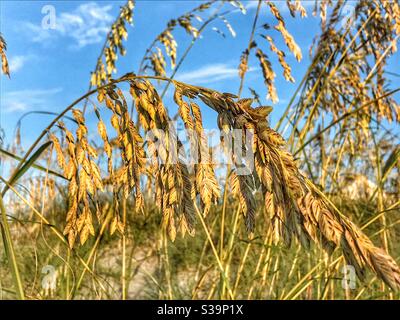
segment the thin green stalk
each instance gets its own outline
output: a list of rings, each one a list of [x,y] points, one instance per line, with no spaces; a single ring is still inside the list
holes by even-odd
[[[225,257],[224,256],[224,240],[225,234],[224,236],[225,228],[225,222],[226,212],[228,197],[229,179],[231,172],[231,166],[230,162],[227,166],[227,167],[224,190],[222,208],[221,222],[220,229],[220,240],[219,238],[220,244],[220,257],[221,261],[223,261]]]
[[[355,114],[379,100],[383,99],[400,91],[400,87],[396,89],[391,91],[368,102],[356,109],[352,111],[346,113],[334,121],[333,121],[327,126],[323,129],[317,133],[304,143],[294,152],[294,156],[295,156],[308,145],[322,134],[331,128],[338,123],[352,115]]]
[[[239,284],[242,273],[247,259],[249,254],[252,243],[253,242],[249,242],[246,247],[245,252],[240,262],[236,275],[235,284],[234,282],[233,293],[235,297]]]
[[[127,230],[125,227],[122,236],[122,270],[121,274],[122,290],[122,300],[126,300],[128,291],[126,280],[126,243],[127,239],[126,234]],[[126,199],[124,196],[122,205],[123,213],[123,225],[126,226]]]
[[[171,268],[169,259],[168,244],[168,240],[167,233],[165,229],[163,229],[162,232],[162,245],[164,250],[163,255],[164,253],[165,271],[165,276],[167,281],[168,297],[169,300],[173,300],[174,298],[172,286],[171,275]]]
[[[216,248],[213,241],[210,233],[202,215],[198,208],[196,204],[194,204],[196,212],[203,228],[205,232],[210,245],[219,268],[225,284],[227,288],[228,292],[229,295],[232,300],[234,299],[233,293],[231,289],[229,284],[229,280],[224,269]]]
[[[66,177],[59,173],[49,169],[47,169],[40,165],[35,163],[34,163],[30,166],[43,172],[47,172],[50,174],[55,176],[56,177],[66,180],[68,180]],[[18,161],[22,161],[22,158],[0,147],[0,153],[2,153]]]
[[[206,238],[203,245],[198,264],[197,263],[196,273],[194,277],[195,281],[198,281],[201,269],[203,262],[204,257],[205,259],[207,249],[208,247],[208,239]],[[212,233],[216,224],[218,217],[217,215],[216,215],[211,225],[210,232],[211,233]],[[191,294],[194,295],[194,294],[195,293]],[[222,261],[222,258],[221,259]]]
[[[269,228],[266,235],[264,240],[263,245],[261,252],[257,261],[256,268],[255,268],[253,280],[248,293],[247,299],[250,300],[252,297],[253,292],[255,285],[258,285],[258,282],[255,281],[259,272],[264,256],[267,246],[268,248],[268,252],[270,252],[271,234],[271,228]]]
[[[260,9],[262,4],[262,0],[258,0],[258,5],[256,10],[255,17],[253,22],[252,29],[249,40],[247,50],[246,62],[248,62],[248,60],[251,48],[251,45],[253,41],[255,33],[256,26],[259,15]],[[238,96],[240,96],[242,92],[244,84],[244,80],[246,72],[246,70],[241,77],[240,84],[238,92]]]
[[[220,259],[223,260],[224,248],[224,239],[225,223],[226,209],[227,205],[228,185],[229,173],[230,169],[230,165],[228,165],[227,170],[225,185],[223,197],[222,210],[220,228],[220,240],[219,238],[220,244],[219,252],[220,256]]]
[[[2,221],[0,225],[5,249],[14,281],[14,284],[16,288],[17,297],[21,300],[24,300],[25,298],[22,281],[21,278],[18,266],[18,264],[13,244],[10,230],[3,201],[3,198],[0,194],[0,206],[2,218]]]
[[[50,224],[48,220],[37,210],[12,186],[8,184],[8,183],[5,179],[0,176],[0,180],[7,185],[8,185],[9,189],[21,199],[23,203],[27,205],[41,220],[44,224],[48,225],[50,229],[61,241],[65,246],[69,248],[69,244],[68,243],[62,234],[54,225]],[[72,251],[78,259],[79,261],[91,275],[92,274],[96,279],[97,277],[90,268],[85,262],[79,254],[74,250]]]
[[[278,291],[276,287],[274,287],[275,283],[276,280],[279,273],[279,265],[281,258],[281,254],[279,253],[276,258],[275,261],[274,267],[272,271],[272,278],[269,287],[269,292],[268,297],[271,297],[272,295],[273,290],[275,289],[275,294],[278,295]],[[264,277],[265,280],[267,278],[265,277]],[[266,272],[265,275],[266,276]]]
[[[383,198],[383,193],[381,179],[382,179],[381,160],[381,156],[378,144],[377,143],[374,131],[370,128],[370,129],[372,140],[374,144],[375,149],[376,167],[376,176],[378,183],[378,210],[381,211],[384,209]],[[389,243],[387,231],[386,229],[387,227],[386,215],[385,214],[381,216],[381,223],[383,231],[381,237],[382,242],[384,248],[387,253],[389,252]]]
[[[70,286],[70,275],[69,268],[71,255],[71,251],[68,247],[67,252],[67,257],[65,265],[65,273],[66,281],[65,298],[66,300],[70,300],[71,296],[70,291],[71,293]]]
[[[86,265],[90,265],[89,264],[94,256],[99,244],[102,237],[112,217],[112,210],[113,209],[109,208],[106,215],[105,219],[100,228],[99,234],[98,234],[94,244],[85,262]],[[84,268],[80,276],[74,289],[74,291],[73,296],[77,290],[79,290],[86,272],[88,268]]]
[[[229,278],[230,267],[230,263],[232,258],[233,252],[234,242],[236,235],[237,229],[239,222],[240,210],[240,209],[239,205],[234,215],[232,232],[231,234],[226,251],[229,254],[226,258],[226,260],[222,261],[225,265],[224,272],[225,275],[229,282],[230,276]],[[227,286],[225,279],[222,283],[221,294],[222,298],[225,294],[225,290]]]
[[[390,51],[395,44],[400,35],[398,35],[391,44],[384,52],[379,58],[374,65],[361,85],[361,88],[365,86],[373,76],[376,69]],[[309,122],[316,107],[322,92],[322,90],[318,96],[316,101],[311,111],[306,124],[302,131],[302,132],[299,136],[299,143],[303,143],[308,130]],[[394,93],[399,90],[395,90],[375,99],[370,103],[373,103]],[[359,99],[357,98],[352,101],[350,106],[347,112],[349,115],[353,113],[352,109],[355,104]],[[360,31],[364,28],[371,17],[372,17],[376,10],[375,10],[367,20],[362,26],[359,31]],[[341,63],[339,62],[332,71],[336,71],[339,65]],[[304,143],[301,148],[307,145],[311,140],[311,139]],[[331,72],[328,77],[327,81],[324,83],[327,83],[333,73]],[[351,43],[356,39],[358,32],[353,38]],[[289,140],[291,141],[291,138],[295,136],[293,131]],[[345,51],[346,53],[349,47],[349,45]],[[358,112],[359,109],[353,110]],[[309,94],[308,98],[311,96]],[[297,122],[295,126],[297,127]],[[296,153],[299,151],[297,149]]]
[[[289,293],[282,297],[283,300],[287,300],[291,299],[291,300],[295,299],[298,295],[306,289],[312,281],[315,281],[312,279],[307,281],[309,278],[318,268],[322,263],[321,261],[311,269],[307,274],[302,277],[292,289]],[[306,284],[303,283],[306,282]]]
[[[291,108],[299,92],[303,85],[308,79],[309,75],[313,69],[318,60],[319,56],[316,56],[313,61],[311,65],[308,68],[299,85],[292,96],[284,112],[278,121],[275,127],[274,131],[279,131],[280,127],[282,124],[284,120],[288,115]],[[328,64],[329,58],[324,66],[324,70]],[[331,56],[333,57],[333,52]]]

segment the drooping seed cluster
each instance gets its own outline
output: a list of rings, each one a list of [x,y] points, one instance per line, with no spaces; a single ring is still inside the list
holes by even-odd
[[[262,118],[254,119],[253,124],[257,131],[256,139],[255,164],[258,180],[261,184],[264,194],[266,214],[269,216],[275,240],[282,239],[289,245],[293,234],[307,247],[311,240],[318,243],[330,253],[334,247],[341,247],[344,255],[348,263],[354,265],[358,274],[362,278],[366,265],[391,287],[395,289],[400,286],[400,270],[395,261],[381,249],[374,246],[370,240],[351,222],[337,213],[308,186],[303,175],[299,172],[291,154],[284,149],[285,142],[282,137],[268,127]]]
[[[256,53],[257,58],[259,59],[264,79],[264,81],[268,89],[268,93],[267,98],[271,99],[271,101],[275,103],[278,102],[278,98],[275,87],[274,82],[276,75],[272,68],[272,66],[270,62],[265,55],[259,48]]]
[[[6,43],[4,39],[0,33],[0,52],[2,67],[2,72],[7,75],[10,76],[9,71],[8,61],[7,60],[6,53],[5,53],[7,49]]]
[[[245,98],[234,102],[234,96],[227,94],[221,94],[204,90],[194,90],[192,86],[188,86],[181,91],[192,98],[197,97],[220,114],[219,123],[222,129],[229,127],[251,129],[255,131],[252,149],[255,156],[255,170],[253,174],[254,181],[261,188],[265,202],[265,213],[269,218],[275,242],[282,239],[288,246],[295,236],[304,246],[309,247],[311,241],[319,244],[330,253],[337,247],[340,247],[347,262],[355,267],[358,275],[362,278],[367,267],[392,288],[396,289],[400,287],[400,269],[394,260],[383,250],[374,246],[372,242],[363,234],[359,228],[346,218],[342,216],[314,190],[305,177],[300,173],[292,155],[285,148],[285,141],[281,136],[269,127],[266,117],[271,111],[270,107],[251,108],[251,100]],[[254,201],[251,187],[252,183],[249,178],[232,175],[232,180],[235,194],[239,194],[239,202],[246,218],[247,227],[251,232],[254,221],[253,208]]]
[[[145,154],[143,146],[143,140],[130,116],[127,103],[123,94],[119,88],[109,87],[105,90],[100,92],[98,99],[101,103],[104,100],[107,107],[112,111],[111,124],[117,133],[116,143],[119,150],[123,164],[122,168],[113,174],[114,197],[118,199],[119,190],[126,199],[133,191],[135,203],[135,211],[139,211],[143,205],[143,197],[140,186],[140,179],[141,175],[145,169]],[[112,233],[117,229],[121,232],[125,229],[120,214],[117,212],[111,225],[112,229]]]
[[[275,45],[272,38],[269,36],[265,36],[265,38],[270,44],[270,50],[275,53],[277,54],[279,62],[281,65],[284,71],[283,73],[284,77],[287,81],[294,82],[296,82],[295,81],[291,74],[291,68],[288,64],[284,58],[285,58],[285,54],[284,51],[278,49]]]
[[[310,240],[321,245],[325,249],[331,253],[336,246],[341,248],[347,262],[355,267],[358,275],[363,278],[366,265],[373,271],[393,289],[400,288],[400,270],[395,261],[383,250],[374,246],[370,240],[351,222],[346,218],[341,216],[311,189],[303,175],[299,171],[293,157],[285,148],[285,141],[280,135],[269,128],[267,122],[261,117],[257,118],[250,111],[249,113],[253,119],[248,119],[256,130],[255,147],[255,156],[256,180],[259,181],[264,194],[266,214],[269,218],[275,241],[282,239],[289,246],[293,235],[303,244],[308,247]]]
[[[220,190],[211,161],[208,144],[205,135],[202,123],[203,123],[200,108],[197,104],[193,102],[188,103],[182,99],[182,91],[178,85],[177,85],[175,90],[174,99],[179,108],[179,112],[187,130],[189,130],[189,136],[196,150],[194,150],[194,154],[198,155],[198,159],[196,159],[194,167],[195,173],[195,180],[196,190],[199,195],[203,205],[203,211],[206,216],[213,202],[216,202],[220,194]]]
[[[58,164],[63,169],[65,178],[69,179],[68,196],[69,208],[66,219],[67,223],[63,234],[67,235],[69,244],[72,247],[78,235],[81,244],[85,243],[88,238],[89,234],[94,235],[95,233],[92,218],[92,209],[90,205],[90,199],[96,197],[97,192],[103,190],[102,180],[100,170],[95,162],[97,156],[97,152],[89,143],[87,137],[88,132],[82,112],[79,110],[75,109],[72,114],[78,125],[75,136],[65,127],[64,123],[60,122],[58,125],[65,135],[67,146],[67,157],[64,156],[63,150],[58,139],[54,134],[50,134],[50,138],[53,142],[56,151]],[[96,214],[98,214],[99,207],[95,206]]]
[[[299,12],[302,18],[307,17],[307,13],[305,9],[302,5],[300,0],[294,0],[296,1],[288,0],[287,2],[287,6],[292,17],[294,17],[296,16],[296,12]]]
[[[186,165],[178,161],[178,157],[184,157],[183,151],[180,145],[181,144],[174,131],[169,128],[169,119],[164,106],[157,92],[151,83],[147,81],[130,81],[131,90],[130,91],[135,102],[135,106],[138,113],[140,122],[147,133],[150,129],[154,139],[149,139],[147,152],[151,160],[150,167],[150,171],[154,179],[156,204],[162,209],[163,217],[163,224],[167,229],[171,239],[175,239],[178,228],[184,234],[187,232],[192,235],[194,231],[194,223],[195,211],[194,207],[195,191],[195,187],[189,176],[188,169]]]
[[[161,46],[163,47],[167,56],[169,57],[171,69],[174,69],[176,65],[177,55],[177,47],[178,45],[173,34],[173,33],[177,26],[182,27],[188,34],[194,38],[197,38],[198,34],[198,30],[193,23],[193,18],[202,22],[202,18],[197,14],[203,12],[212,7],[213,1],[205,2],[177,18],[169,21],[165,30],[160,33],[147,50],[143,61],[145,64],[142,63],[139,73],[144,72],[149,69],[157,76],[166,76],[166,71],[167,63],[162,50]]]
[[[163,226],[167,229],[171,239],[175,239],[177,230],[194,235],[197,202],[200,202],[200,208],[204,215],[209,211],[212,203],[219,199],[220,191],[206,144],[200,106],[195,100],[200,101],[218,113],[218,125],[223,132],[236,129],[254,132],[251,146],[242,146],[254,155],[254,170],[247,175],[240,175],[235,165],[231,177],[232,194],[238,199],[240,211],[244,217],[247,230],[252,233],[256,220],[256,209],[255,190],[260,190],[264,198],[265,210],[275,243],[281,240],[288,246],[295,237],[307,248],[314,241],[330,252],[336,247],[340,247],[346,260],[356,268],[358,275],[362,277],[367,266],[391,287],[396,289],[400,284],[400,270],[394,260],[386,253],[377,247],[352,223],[324,200],[300,171],[292,155],[286,149],[286,143],[280,135],[269,127],[267,117],[273,108],[266,106],[252,108],[253,99],[239,99],[234,95],[194,86],[171,80],[175,87],[174,98],[187,131],[194,131],[192,146],[200,153],[200,162],[194,166],[194,172],[190,172],[186,153],[174,130],[169,129],[169,118],[160,96],[150,82],[130,74],[120,79],[128,82],[142,128],[154,138],[144,142],[130,117],[122,91],[113,84],[99,91],[98,101],[105,103],[112,112],[111,123],[117,133],[117,144],[121,152],[122,168],[113,172],[115,199],[121,192],[125,198],[132,194],[138,211],[145,204],[140,188],[141,177],[146,174],[155,188],[154,196],[163,216]],[[82,244],[90,234],[94,234],[90,200],[95,204],[96,193],[103,188],[99,169],[93,160],[98,154],[87,142],[87,130],[84,117],[80,111],[74,109],[73,116],[78,125],[75,137],[62,123],[58,124],[66,136],[68,161],[57,138],[51,135],[57,153],[59,166],[64,168],[65,175],[70,181],[69,190],[70,208],[67,215],[67,225],[64,231],[72,246],[78,233]],[[123,232],[124,228],[117,207],[110,230]],[[101,123],[98,127],[99,133],[106,145],[110,143],[104,127]],[[240,163],[234,154],[230,154],[236,166]],[[150,159],[148,167],[145,157]]]
[[[116,62],[118,58],[118,52],[123,56],[126,52],[123,46],[122,41],[127,39],[128,35],[126,28],[126,23],[131,24],[133,23],[133,10],[135,6],[134,0],[128,0],[126,4],[120,8],[120,13],[116,21],[112,24],[110,32],[107,36],[106,43],[97,62],[96,68],[91,77],[91,86],[99,86],[109,81],[113,72],[116,72]]]
[[[239,75],[242,79],[248,70],[249,57],[252,49],[257,49],[255,54],[259,61],[264,79],[265,84],[268,92],[267,99],[269,99],[274,103],[278,102],[278,97],[274,83],[276,75],[272,69],[270,60],[268,56],[254,40],[253,40],[248,47],[242,54],[240,58]],[[273,28],[280,33],[283,38],[286,45],[298,61],[302,60],[302,55],[300,47],[296,43],[293,37],[286,28],[285,22],[277,6],[272,1],[266,1],[267,4],[273,16],[279,22]],[[270,23],[264,23],[262,26],[266,34],[260,34],[260,37],[268,41],[270,51],[277,55],[279,62],[284,70],[283,74],[285,79],[294,83],[294,79],[291,74],[291,68],[285,60],[286,56],[283,50],[278,49],[269,33],[271,29]],[[293,17],[298,10],[302,18],[306,16],[306,12],[299,1],[292,2],[288,1],[287,5]]]

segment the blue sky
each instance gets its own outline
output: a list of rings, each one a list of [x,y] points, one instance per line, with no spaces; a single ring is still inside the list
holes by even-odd
[[[88,87],[91,71],[93,70],[109,26],[118,14],[120,6],[126,2],[119,1],[1,1],[1,31],[7,42],[11,76],[10,80],[2,75],[0,93],[1,127],[4,131],[6,144],[11,142],[14,129],[19,118],[26,112],[35,110],[59,112],[77,98],[85,93]],[[227,17],[236,33],[234,39],[222,21],[215,22],[203,33],[203,37],[195,45],[176,76],[180,80],[226,92],[236,93],[239,86],[237,71],[240,55],[247,45],[256,5],[255,1],[244,1],[247,11],[246,16],[236,11]],[[128,72],[137,70],[141,59],[150,43],[165,27],[168,21],[198,5],[200,1],[137,1],[134,11],[134,26],[128,26],[128,40],[124,43],[128,55],[119,58],[115,78]],[[281,67],[274,61],[274,69],[277,74],[276,83],[280,102],[274,106],[272,118],[273,123],[278,119],[309,65],[308,49],[318,29],[319,19],[312,16],[312,1],[305,4],[309,17],[304,19],[293,19],[287,10],[281,10],[288,28],[303,51],[303,59],[299,64],[292,55],[288,54],[287,61],[292,68],[292,73],[296,81],[294,85],[283,80]],[[24,119],[22,126],[22,139],[24,145],[28,145],[51,120],[52,116],[40,115],[30,115]],[[265,99],[266,92],[256,58],[252,56],[250,63],[251,71],[247,74],[245,87],[251,86],[260,94],[265,104],[272,104]],[[43,30],[40,25],[44,15],[41,11],[44,5],[53,5],[55,9],[57,28],[53,30]],[[190,42],[190,38],[179,28],[174,34],[178,43],[178,59]],[[212,111],[205,110],[206,127],[215,128],[215,116]],[[268,9],[264,5],[260,19],[261,23],[272,21]],[[274,38],[279,48],[287,50],[277,32]],[[268,45],[258,38],[257,43],[267,52]],[[216,27],[226,34],[225,39],[211,28]],[[250,95],[246,88],[242,96]],[[276,3],[284,9],[284,2]],[[393,58],[391,71],[395,71]],[[227,9],[234,8],[227,5]]]

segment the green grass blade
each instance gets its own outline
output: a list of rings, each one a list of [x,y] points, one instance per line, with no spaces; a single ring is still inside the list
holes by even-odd
[[[34,163],[32,164],[32,168],[34,168],[46,173],[48,173],[54,176],[61,178],[65,180],[69,180],[66,177],[59,173],[50,169],[48,169],[38,164]],[[4,153],[3,154],[12,158],[18,161],[22,161],[22,158],[8,151],[1,148],[0,149],[0,153]]]
[[[382,174],[384,180],[385,179],[400,158],[400,147],[398,146],[399,147],[395,148],[389,156],[382,170]]]
[[[19,170],[15,172],[9,180],[7,185],[4,188],[2,192],[2,196],[3,198],[5,194],[9,187],[8,185],[14,185],[15,182],[24,175],[27,170],[34,165],[35,162],[40,156],[52,143],[51,141],[48,141],[38,148],[36,152],[23,164]]]
[[[24,300],[25,298],[24,294],[23,287],[19,271],[16,257],[12,241],[11,235],[4,205],[2,196],[0,196],[0,204],[1,214],[2,218],[0,226],[6,254],[7,258],[9,262],[16,288],[16,292],[19,299]]]

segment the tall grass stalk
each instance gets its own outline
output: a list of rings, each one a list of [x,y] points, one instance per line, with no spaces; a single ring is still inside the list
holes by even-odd
[[[16,256],[16,252],[15,252],[10,229],[2,196],[0,194],[0,206],[2,218],[1,227],[3,241],[6,252],[7,257],[13,277],[17,295],[19,299],[24,300],[25,296],[24,291],[17,260]]]

